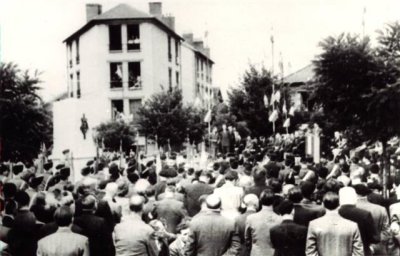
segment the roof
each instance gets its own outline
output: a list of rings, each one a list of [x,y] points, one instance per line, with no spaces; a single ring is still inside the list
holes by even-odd
[[[205,53],[199,49],[194,46],[194,45],[189,42],[185,40],[184,39],[184,44],[182,45],[184,45],[190,49],[194,52],[199,54],[205,58],[210,62],[213,64],[215,64],[215,63],[211,58],[210,56],[209,56]]]
[[[101,14],[94,17],[90,21],[63,41],[66,42],[70,41],[84,33],[92,27],[98,24],[106,23],[106,22],[114,20],[136,20],[153,22],[161,28],[168,32],[172,34],[179,39],[183,40],[181,36],[180,36],[173,30],[164,23],[154,16],[138,10],[126,4],[120,4],[115,7]]]
[[[295,83],[305,83],[311,80],[315,75],[314,68],[315,68],[314,64],[309,64],[301,69],[287,76],[283,79],[284,81],[284,83],[290,83],[288,84]]]

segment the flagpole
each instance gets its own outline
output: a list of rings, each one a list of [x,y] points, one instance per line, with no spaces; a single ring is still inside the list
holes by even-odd
[[[362,33],[364,39],[365,36],[365,17],[366,11],[366,7],[365,5],[363,9],[362,22]]]
[[[276,94],[275,93],[275,87],[273,79],[274,71],[274,44],[273,31],[273,27],[271,27],[271,38],[270,36],[271,44],[271,57],[272,63],[271,67],[272,83],[272,95]],[[275,121],[273,121],[273,134],[275,134]],[[275,110],[275,103],[274,101],[272,105],[273,107],[273,113]]]

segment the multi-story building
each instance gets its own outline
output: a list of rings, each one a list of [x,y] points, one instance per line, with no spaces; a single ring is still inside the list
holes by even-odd
[[[213,62],[210,57],[210,50],[204,47],[202,40],[193,40],[193,35],[189,34],[182,36],[175,31],[175,17],[162,15],[162,3],[153,1],[149,6],[149,13],[145,13],[125,4],[121,4],[103,13],[101,5],[95,4],[86,4],[87,23],[64,40],[67,51],[68,98],[54,103],[54,147],[53,154],[60,155],[62,150],[69,149],[78,157],[85,158],[93,157],[95,153],[92,138],[94,132],[91,128],[115,118],[124,118],[135,123],[138,117],[137,112],[142,103],[154,93],[174,87],[182,89],[184,102],[196,102],[200,106],[209,107],[216,98],[215,90],[212,85],[212,70]],[[82,116],[87,120],[90,128],[84,140],[80,130]]]
[[[213,61],[209,58],[209,49],[204,47],[202,41],[193,41],[193,35],[188,42],[175,32],[175,17],[162,15],[162,6],[160,2],[149,3],[149,14],[139,11],[125,4],[121,4],[105,13],[101,13],[101,6],[96,4],[87,4],[87,23],[64,41],[67,47],[68,85],[69,97],[89,99],[100,109],[105,111],[104,117],[112,118],[118,113],[122,113],[126,116],[133,116],[134,121],[137,117],[137,109],[145,99],[162,88],[181,87],[185,100],[189,102],[201,101],[203,106],[207,106],[211,89]]]

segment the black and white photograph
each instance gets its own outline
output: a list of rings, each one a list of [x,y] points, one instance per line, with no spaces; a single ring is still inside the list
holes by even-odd
[[[50,0],[0,0],[0,256],[400,256],[400,0]]]

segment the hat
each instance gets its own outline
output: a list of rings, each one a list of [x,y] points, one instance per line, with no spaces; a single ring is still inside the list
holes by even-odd
[[[44,178],[44,176],[40,176],[36,177],[33,175],[29,178],[28,183],[30,187],[35,189],[36,188],[41,184]]]
[[[63,167],[60,171],[60,176],[63,177],[69,177],[70,175],[70,168],[68,167]]]
[[[63,153],[64,155],[69,153],[71,151],[68,149],[66,149],[62,151],[62,155]]]
[[[43,165],[43,167],[46,171],[52,168],[53,166],[53,162],[50,161],[46,163]]]
[[[83,168],[82,167],[81,174],[84,176],[88,175],[91,171],[91,170],[89,166],[87,166]]]
[[[90,166],[93,165],[94,161],[92,160],[91,160],[87,162],[86,165],[86,166]]]
[[[178,176],[176,175],[178,175],[176,170],[172,168],[167,168],[169,167],[165,168],[158,174],[162,177],[171,178]]]
[[[119,169],[118,165],[117,165],[114,163],[110,165],[109,170],[109,172],[112,176],[113,175],[119,174]]]
[[[58,171],[59,170],[65,167],[65,165],[63,164],[59,164],[55,167]]]
[[[18,165],[14,165],[12,168],[12,172],[16,175],[22,172],[24,168],[25,167],[21,164],[16,164]]]
[[[356,190],[357,195],[363,196],[363,197],[368,195],[371,192],[369,188],[364,184],[357,184],[352,187]]]
[[[225,175],[225,179],[228,180],[237,180],[238,178],[238,173],[235,171],[229,170]]]

